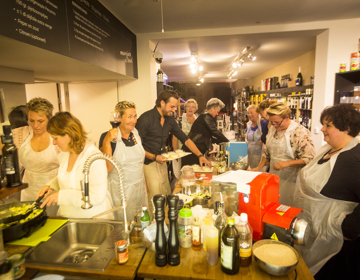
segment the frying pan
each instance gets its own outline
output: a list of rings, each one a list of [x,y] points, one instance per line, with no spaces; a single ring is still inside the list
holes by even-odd
[[[7,242],[15,240],[23,237],[27,237],[31,235],[37,228],[45,224],[45,223],[48,218],[47,214],[46,213],[46,208],[44,207],[42,212],[40,214],[33,218],[23,223],[20,223],[14,224],[9,227],[2,230],[4,243]],[[11,207],[17,207],[21,206],[25,204],[30,204],[33,202],[14,202],[16,203],[12,203],[1,205],[0,207],[0,211],[3,211],[10,212],[8,209]]]

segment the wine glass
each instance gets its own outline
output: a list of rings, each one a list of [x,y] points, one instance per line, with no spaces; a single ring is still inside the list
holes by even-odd
[[[112,127],[113,128],[117,128],[120,124],[120,116],[119,112],[116,112],[114,111],[110,113],[110,123]],[[115,143],[118,141],[115,139],[114,139],[110,142]]]

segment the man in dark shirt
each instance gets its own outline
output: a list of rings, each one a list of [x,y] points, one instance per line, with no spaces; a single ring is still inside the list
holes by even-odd
[[[137,121],[136,128],[140,135],[145,152],[144,172],[149,191],[149,197],[151,200],[153,196],[157,194],[162,194],[166,195],[171,193],[170,184],[168,178],[167,167],[166,162],[169,160],[165,157],[160,154],[164,152],[164,147],[171,132],[174,135],[197,156],[200,163],[200,165],[207,164],[210,168],[210,164],[205,158],[195,145],[183,131],[179,127],[176,121],[172,116],[176,109],[178,102],[178,95],[175,91],[166,90],[159,95],[156,101],[156,106],[152,109],[142,114]]]
[[[217,128],[216,121],[216,117],[219,113],[221,109],[225,107],[225,105],[220,99],[216,98],[212,98],[207,102],[206,109],[207,110],[200,114],[193,124],[190,131],[189,136],[198,148],[203,154],[208,150],[211,143],[219,144],[225,142],[230,142]],[[197,159],[193,154],[192,154],[182,159],[182,166],[195,164]],[[184,151],[186,152],[188,151],[185,146]]]

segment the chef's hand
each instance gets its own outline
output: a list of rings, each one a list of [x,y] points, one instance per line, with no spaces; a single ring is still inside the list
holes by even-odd
[[[59,192],[56,192],[47,197],[43,203],[41,204],[40,208],[44,208],[42,207],[47,206],[56,205],[58,201],[58,198]]]
[[[43,195],[46,191],[47,192],[44,197],[44,198],[48,197],[52,192],[54,190],[49,187],[51,186],[45,185],[38,193],[37,197],[36,198],[36,199]]]
[[[264,144],[260,139],[259,144],[261,146]]]
[[[166,157],[165,157],[161,155],[157,155],[156,158],[156,162],[160,163],[161,164],[169,161],[168,160]]]
[[[289,167],[289,164],[285,161],[283,162],[278,162],[274,164],[274,169],[276,170],[280,170],[284,168]]]
[[[112,128],[114,129],[110,129],[106,135],[104,139],[104,142],[110,142],[115,139],[117,139],[118,133],[118,128]]]
[[[203,156],[202,155],[199,159],[199,162],[201,167],[205,165],[204,164],[208,166],[210,168],[212,167],[210,162]]]
[[[248,169],[248,171],[252,171],[259,172],[261,171],[261,168],[255,167],[256,168],[252,168]]]

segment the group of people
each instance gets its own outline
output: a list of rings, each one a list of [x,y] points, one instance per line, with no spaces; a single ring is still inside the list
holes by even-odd
[[[88,140],[86,131],[80,121],[69,112],[59,112],[52,116],[53,105],[44,98],[32,98],[26,105],[26,114],[29,126],[25,125],[13,129],[14,142],[19,147],[19,159],[25,170],[23,181],[30,185],[21,194],[21,201],[32,201],[46,192],[44,201],[40,207],[58,205],[58,215],[71,218],[90,218],[121,204],[118,175],[111,164],[106,161],[98,160],[91,165],[89,176],[89,186],[92,208],[88,210],[80,208],[83,203],[80,182],[83,178],[83,166],[88,157],[101,151],[113,157],[121,166],[124,174],[123,183],[128,204],[128,220],[133,220],[135,212],[146,203],[152,216],[153,208],[151,200],[155,194],[171,194],[168,172],[167,159],[163,154],[171,134],[174,148],[180,148],[193,153],[182,159],[178,166],[197,164],[211,166],[205,155],[212,143],[228,142],[227,138],[216,128],[216,117],[225,104],[220,100],[214,97],[208,101],[204,112],[197,116],[197,103],[193,99],[186,101],[181,128],[172,116],[178,105],[178,96],[175,91],[167,90],[158,95],[154,108],[137,117],[135,104],[127,101],[119,102],[114,109],[120,114],[119,126],[103,133],[100,138],[99,149]],[[356,137],[360,131],[360,111],[350,105],[336,105],[325,109],[321,115],[322,130],[326,144],[316,154],[309,130],[290,119],[291,111],[285,104],[265,101],[258,106],[251,105],[248,109],[249,122],[247,126],[246,139],[248,143],[248,160],[251,171],[260,171],[267,167],[270,173],[280,177],[280,203],[302,209],[304,219],[309,223],[310,235],[308,243],[298,249],[316,279],[358,279],[359,274],[360,230],[360,177],[357,172],[360,167],[360,144]],[[115,219],[121,219],[120,214],[115,214]],[[105,217],[113,218],[112,213]]]
[[[360,131],[360,111],[351,105],[340,104],[324,109],[320,118],[325,144],[316,154],[309,130],[290,119],[291,111],[285,104],[264,101],[256,109],[251,105],[248,109],[249,122],[247,128],[246,139],[248,143],[248,160],[251,171],[261,171],[264,166],[269,165],[269,173],[278,175],[280,179],[280,196],[279,203],[303,209],[302,217],[309,223],[310,234],[305,245],[297,247],[316,280],[323,279],[360,279],[360,178],[358,171],[360,167],[360,145],[357,136]],[[259,113],[266,123],[261,124]],[[267,135],[262,137],[266,129]]]

